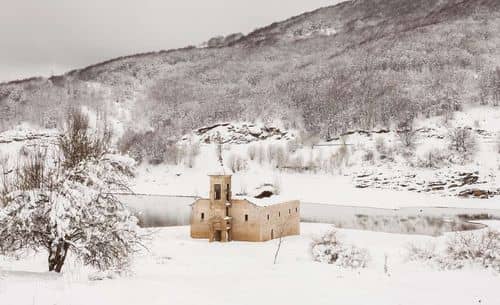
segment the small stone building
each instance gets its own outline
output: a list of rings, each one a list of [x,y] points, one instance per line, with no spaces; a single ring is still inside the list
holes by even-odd
[[[233,198],[231,190],[231,175],[210,175],[210,194],[208,199],[198,199],[192,204],[191,219],[191,237],[208,239],[210,241],[220,241],[224,242],[233,240],[242,241],[265,241],[284,236],[300,234],[300,203],[296,200],[268,205],[260,205],[253,203],[246,199]]]

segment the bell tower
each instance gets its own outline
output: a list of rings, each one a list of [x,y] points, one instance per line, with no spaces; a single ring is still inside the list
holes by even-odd
[[[209,220],[209,241],[231,241],[231,235],[232,222],[231,211],[231,198],[232,194],[231,189],[231,175],[209,175],[210,179],[210,193],[209,197],[210,203],[211,217]]]
[[[231,202],[231,175],[210,175],[210,200],[212,205],[222,204],[222,205],[226,206],[226,204]]]

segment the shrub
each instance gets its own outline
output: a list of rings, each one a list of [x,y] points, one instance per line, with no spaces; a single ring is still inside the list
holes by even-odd
[[[431,243],[428,244],[424,246],[419,246],[415,244],[409,244],[407,247],[407,254],[408,260],[413,261],[420,261],[433,260],[437,258],[436,248],[435,244]]]
[[[365,268],[369,259],[369,252],[365,249],[358,248],[352,245],[344,245],[339,241],[335,230],[331,230],[324,235],[319,239],[313,241],[312,246],[312,254],[315,261],[332,264],[345,268]]]
[[[255,160],[257,153],[257,149],[256,145],[252,145],[248,147],[247,152],[248,157],[251,161]]]
[[[118,149],[122,154],[127,154],[140,164],[144,158],[144,153],[142,145],[143,140],[143,136],[131,129],[127,129],[117,143]]]
[[[183,151],[174,143],[166,144],[165,142],[165,149],[162,155],[164,159],[163,159],[166,163],[174,165],[178,165],[181,163],[183,155]]]
[[[341,145],[338,149],[332,156],[332,161],[335,165],[337,168],[343,165],[347,165],[349,160],[349,153],[348,148],[345,142],[343,141]]]
[[[160,137],[154,137],[151,142],[146,142],[144,146],[145,154],[147,158],[148,163],[153,165],[157,165],[162,163],[165,161],[167,150],[167,144],[165,140],[164,142],[164,139]]]
[[[297,139],[296,139],[289,141],[287,144],[287,151],[290,153],[295,153],[301,146]]]
[[[449,143],[450,149],[458,153],[460,153],[464,160],[465,160],[473,156],[477,148],[477,143],[472,132],[470,128],[463,128],[459,127],[454,129],[449,132]]]
[[[299,146],[308,146],[312,148],[312,147],[318,143],[319,143],[320,139],[318,135],[310,133],[303,131],[299,133],[299,134],[296,138],[296,144]]]
[[[79,110],[73,110],[68,115],[64,133],[59,139],[59,147],[64,159],[63,166],[71,168],[75,166],[82,161],[94,158],[99,158],[103,156],[105,152],[109,149],[111,137],[111,133],[107,128],[100,135],[96,132],[91,132],[88,116]]]
[[[383,137],[377,137],[375,141],[375,145],[376,151],[380,154],[385,154],[387,151],[387,147],[385,141]]]
[[[281,168],[285,166],[288,160],[288,156],[284,148],[280,145],[274,144],[272,144],[268,146],[267,151],[267,159],[269,163],[277,168]]]
[[[409,251],[408,256],[409,260],[416,261],[426,261],[435,264],[439,267],[445,269],[458,269],[463,267],[468,264],[477,265],[486,268],[491,268],[500,273],[500,232],[492,230],[484,230],[479,232],[458,232],[448,238],[446,242],[446,248],[442,253],[438,253],[433,245],[428,246],[424,248],[412,245],[408,249]]]
[[[263,144],[259,144],[256,151],[256,159],[258,163],[262,165],[264,163],[265,159],[265,151],[263,146],[261,145]]]
[[[432,148],[427,151],[420,157],[418,158],[417,162],[417,166],[425,168],[438,168],[442,166],[445,162],[446,160],[446,154],[444,151],[437,148]]]
[[[302,172],[304,169],[304,162],[303,158],[301,154],[298,155],[298,156],[290,158],[285,166],[286,169],[298,172]]]
[[[241,171],[246,170],[248,165],[246,160],[239,156],[239,155],[232,154],[228,157],[227,162],[226,166],[227,165],[230,168],[233,173],[236,173]]]
[[[363,155],[362,157],[363,161],[367,161],[372,162],[374,159],[374,154],[373,150],[366,150]]]
[[[287,162],[289,157],[287,153],[283,147],[282,146],[278,146],[276,147],[275,156],[275,166],[278,168],[283,168]]]
[[[184,162],[187,167],[192,168],[194,167],[196,158],[199,154],[200,152],[200,146],[199,142],[195,142],[191,141],[189,143],[184,145],[182,151],[183,151],[182,155],[184,156]]]
[[[500,272],[500,232],[491,230],[486,230],[478,234],[475,232],[457,233],[452,237],[447,240],[446,254],[442,263],[445,267],[453,267],[451,266],[462,267],[467,262],[477,263],[486,268],[492,268]]]
[[[416,132],[413,128],[413,127],[410,126],[398,131],[398,136],[400,141],[403,146],[407,148],[412,148],[411,149],[415,147],[416,137]]]

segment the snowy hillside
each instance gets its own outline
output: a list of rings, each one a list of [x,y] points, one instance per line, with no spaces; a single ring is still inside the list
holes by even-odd
[[[191,47],[121,57],[49,78],[37,78],[0,84],[0,130],[7,130],[25,120],[43,127],[61,126],[66,108],[76,105],[89,107],[103,118],[120,121],[123,131],[129,130],[145,137],[150,133],[178,138],[191,130],[223,122],[269,122],[280,121],[292,129],[301,129],[325,139],[355,129],[384,129],[420,114],[432,116],[451,112],[468,103],[498,105],[500,70],[500,42],[497,30],[500,24],[500,6],[497,0],[462,1],[458,0],[356,0],[322,8],[262,27],[246,35],[233,35],[220,39],[215,39],[204,48]]]
[[[336,139],[326,142],[294,130],[289,130],[282,126],[256,123],[223,123],[193,130],[176,143],[167,147],[165,162],[155,165],[143,160],[136,170],[136,177],[131,181],[133,191],[142,194],[158,194],[196,196],[207,196],[207,174],[223,171],[233,175],[234,193],[243,196],[247,196],[263,185],[273,185],[282,198],[293,198],[308,202],[344,205],[384,207],[388,208],[410,206],[447,206],[500,208],[500,157],[499,148],[500,126],[500,108],[484,106],[471,106],[448,117],[417,118],[415,125],[414,147],[409,149],[403,145],[397,129],[366,131],[360,130],[349,132]],[[0,149],[3,156],[10,155],[11,167],[25,148],[51,145],[57,140],[57,130],[35,131],[23,124],[18,129],[0,133]],[[469,128],[477,144],[471,159],[462,159],[462,153],[450,149],[449,133],[457,127]],[[222,168],[218,150],[222,157]],[[429,157],[433,158],[428,165]]]
[[[195,156],[171,165],[149,165],[144,163],[139,167],[137,176],[133,181],[135,193],[156,194],[207,196],[208,188],[207,174],[223,170],[229,174],[233,174],[234,192],[242,195],[251,193],[260,186],[267,184],[277,185],[280,195],[308,202],[362,206],[392,207],[415,206],[450,206],[500,208],[500,160],[499,145],[500,127],[497,123],[500,119],[500,109],[489,107],[470,107],[462,112],[457,112],[444,124],[444,117],[423,118],[415,123],[415,147],[409,152],[402,146],[400,137],[395,130],[383,130],[350,132],[341,138],[327,142],[320,142],[316,139],[304,138],[278,139],[274,137],[257,140],[252,135],[248,141],[242,141],[237,124],[226,125],[224,131],[212,129],[222,140],[221,149],[224,167],[221,167],[217,155],[217,144],[208,142],[195,131],[192,136],[186,136],[180,143],[200,142]],[[450,150],[449,132],[457,127],[470,128],[478,144],[471,160],[461,160],[461,154]],[[428,156],[428,151],[440,151],[439,162],[432,166],[421,164]]]

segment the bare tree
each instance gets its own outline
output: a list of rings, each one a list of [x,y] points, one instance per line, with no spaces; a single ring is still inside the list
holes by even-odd
[[[93,158],[100,158],[109,148],[111,133],[106,126],[101,135],[92,132],[90,128],[89,119],[81,110],[71,109],[67,116],[66,129],[60,138],[59,143],[59,147],[64,159],[63,165],[66,167],[71,168],[75,167],[79,162]]]
[[[11,190],[10,174],[12,171],[9,166],[9,157],[0,155],[0,208],[3,206],[6,201],[6,196]]]
[[[477,148],[477,143],[472,132],[470,128],[463,128],[459,127],[450,131],[449,135],[450,147],[452,150],[462,154],[463,158],[466,159],[472,156],[475,152]]]
[[[292,217],[293,216],[289,215],[279,224],[278,229],[278,244],[275,253],[274,257],[273,264],[276,264],[283,240],[286,230],[287,229],[292,218]]]
[[[414,128],[413,121],[411,120],[407,120],[399,125],[398,127],[399,127],[397,132],[399,139],[403,146],[407,148],[411,148],[411,149],[415,147],[416,136],[417,134],[415,129]]]

